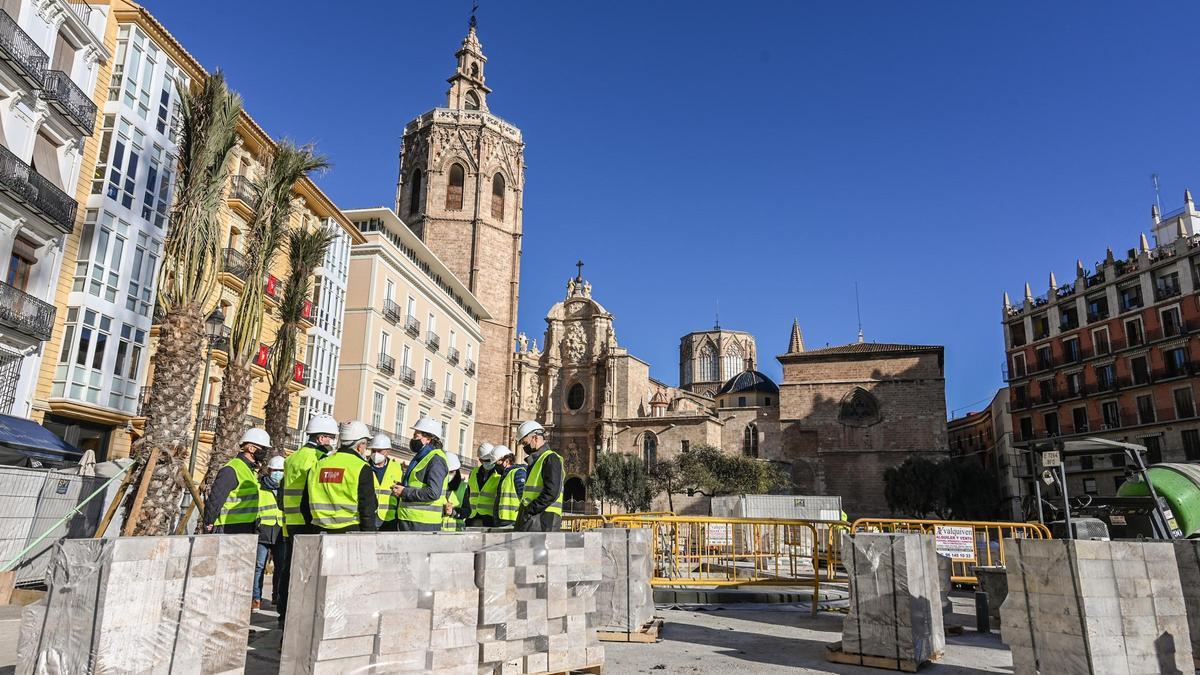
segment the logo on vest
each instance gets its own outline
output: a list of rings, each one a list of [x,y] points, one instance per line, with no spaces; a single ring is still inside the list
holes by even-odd
[[[319,483],[343,483],[344,469],[340,468],[325,468],[320,471],[319,478]]]

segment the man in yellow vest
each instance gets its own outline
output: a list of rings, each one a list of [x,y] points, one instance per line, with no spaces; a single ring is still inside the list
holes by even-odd
[[[441,441],[442,428],[440,423],[428,417],[421,417],[413,427],[414,441],[422,443],[420,449],[409,463],[400,484],[392,487],[393,494],[398,498],[397,523],[400,531],[441,531],[444,507],[446,502],[445,483],[448,473],[446,456]]]
[[[246,429],[239,441],[239,452],[222,467],[217,474],[205,504],[203,516],[206,533],[252,534],[257,532],[259,505],[257,467],[266,462],[271,444],[269,436],[265,430],[258,428]]]
[[[497,473],[502,476],[497,491],[495,510],[495,527],[514,527],[521,505],[521,498],[527,475],[526,465],[516,463],[515,458],[511,450],[503,445],[495,447],[494,455]]]
[[[525,453],[528,474],[522,494],[522,505],[515,524],[516,531],[539,532],[556,532],[561,529],[562,499],[564,476],[562,457],[547,446],[544,427],[535,421],[527,421],[518,426],[517,441]]]
[[[374,475],[369,462],[371,434],[366,425],[358,420],[343,423],[339,430],[339,451],[320,459],[309,472],[308,483],[301,507],[307,519],[320,533],[329,534],[362,531],[375,532],[378,507]]]
[[[335,420],[328,415],[318,414],[310,417],[305,428],[306,440],[301,446],[285,458],[281,503],[286,529],[284,536],[286,554],[283,566],[277,565],[275,583],[278,587],[276,593],[280,625],[284,623],[290,579],[290,565],[293,541],[292,537],[299,534],[312,534],[317,531],[306,519],[300,507],[306,490],[309,471],[322,458],[334,451],[337,442],[338,426]]]
[[[283,476],[284,460],[282,456],[277,455],[270,458],[267,472],[262,475],[259,486],[259,501],[258,546],[253,591],[253,610],[261,607],[262,592],[265,568],[269,557],[273,559],[276,572],[274,587],[274,602],[278,605],[278,570],[284,565],[286,553],[283,532],[283,516],[279,504],[279,492]]]
[[[501,478],[501,472],[496,468],[495,447],[491,443],[485,442],[479,446],[479,465],[472,469],[466,482],[466,489],[460,509],[466,516],[466,527],[495,527],[495,511],[496,495]]]
[[[378,531],[393,531],[397,529],[396,522],[397,499],[392,493],[391,486],[401,481],[403,476],[402,464],[390,458],[391,442],[387,435],[380,433],[373,437],[371,445],[371,461],[377,498],[379,502],[376,522]]]
[[[458,507],[463,504],[462,495],[466,487],[459,471],[461,467],[461,461],[457,454],[446,453],[448,475],[444,481],[443,492],[446,498],[446,502],[443,507],[442,531],[461,531],[464,526],[464,520],[461,512],[458,512]]]

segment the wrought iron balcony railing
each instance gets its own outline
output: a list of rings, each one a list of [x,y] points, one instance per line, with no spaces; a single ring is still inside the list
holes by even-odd
[[[385,354],[380,354],[378,365],[380,371],[387,375],[391,375],[395,373],[395,358]]]
[[[384,319],[395,325],[401,320],[402,314],[400,310],[400,306],[395,302],[391,300],[385,300],[383,308]]]
[[[426,343],[429,348],[436,352],[440,347],[440,336],[432,331],[428,331],[426,335]]]
[[[0,58],[13,64],[31,83],[40,88],[43,84],[50,58],[19,25],[15,19],[6,12],[0,10]]]
[[[464,414],[469,416],[473,414],[473,401],[465,401],[463,405],[463,410]]]
[[[89,23],[92,9],[86,2],[81,2],[73,0],[69,0],[69,4],[73,11],[85,25]]]
[[[436,392],[436,386],[435,382],[431,379],[425,377],[422,384],[422,392],[426,395],[431,397],[435,396]]]
[[[63,112],[83,134],[90,136],[93,132],[97,110],[97,106],[71,78],[68,74],[57,70],[51,70],[46,72],[43,88],[41,92],[41,97],[49,101]]]
[[[420,332],[420,321],[415,317],[411,315],[405,316],[405,330],[411,337],[417,337]]]
[[[6,283],[0,282],[0,324],[39,341],[44,341],[50,338],[56,312],[56,308]]]
[[[450,408],[455,408],[457,405],[457,398],[455,393],[447,391],[448,392],[444,392],[444,397],[443,401],[446,406]]]
[[[399,379],[404,383],[410,386],[415,385],[415,372],[411,367],[405,366],[401,366]]]
[[[6,148],[0,145],[0,187],[43,217],[46,221],[66,235],[73,231],[77,207],[77,202]],[[0,16],[6,16],[0,11]]]
[[[247,269],[247,264],[244,255],[236,249],[232,248],[225,248],[224,251],[222,271],[239,278],[243,278]]]
[[[452,347],[448,350],[447,357],[448,362],[452,365],[458,365],[460,358],[459,349]]]
[[[200,427],[201,431],[211,432],[215,432],[218,415],[218,406],[210,404],[204,406],[202,419],[200,421]]]
[[[259,200],[257,189],[253,183],[248,177],[240,175],[235,175],[231,179],[228,195],[229,199],[235,199],[243,202],[252,209],[256,208]]]
[[[465,369],[467,375],[471,376],[475,375],[476,371],[476,365],[474,361],[470,359],[467,359]]]

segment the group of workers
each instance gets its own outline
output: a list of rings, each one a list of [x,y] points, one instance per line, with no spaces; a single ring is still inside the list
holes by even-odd
[[[258,533],[259,543],[253,594],[253,608],[261,607],[263,574],[268,558],[275,560],[274,603],[283,624],[286,611],[293,540],[296,535],[386,531],[432,532],[461,530],[465,527],[512,528],[518,531],[549,532],[560,530],[564,474],[562,457],[547,445],[546,430],[534,420],[521,423],[517,431],[517,446],[524,452],[524,464],[509,447],[483,442],[478,449],[478,463],[464,480],[458,455],[444,451],[441,424],[424,416],[413,426],[412,457],[406,464],[392,456],[392,441],[384,434],[373,435],[361,420],[339,424],[326,414],[310,417],[305,430],[306,441],[292,453],[271,455],[272,443],[266,430],[249,428],[239,440],[238,454],[219,470],[201,515],[206,533]]]

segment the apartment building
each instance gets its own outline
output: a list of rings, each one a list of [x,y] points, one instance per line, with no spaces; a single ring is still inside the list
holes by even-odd
[[[328,250],[323,264],[313,279],[313,327],[308,331],[304,383],[309,387],[301,393],[299,422],[302,426],[311,414],[333,415],[349,269],[351,237],[340,230]]]
[[[76,231],[87,184],[80,176],[94,161],[97,143],[93,136],[97,109],[93,100],[100,72],[111,58],[103,40],[108,8],[63,0],[0,0],[0,171],[0,409],[0,413],[30,418],[39,370],[61,312],[55,305],[65,246]]]
[[[446,450],[463,455],[464,463],[470,465],[477,386],[477,360],[483,337],[481,322],[490,317],[480,302],[390,208],[380,207],[345,211],[366,241],[352,246],[342,348],[334,410],[338,419],[360,419],[373,428],[392,437],[394,446],[407,457],[411,426],[423,415],[442,422]]]
[[[959,461],[970,461],[983,468],[993,470],[1002,490],[1005,518],[1020,521],[1025,519],[1022,509],[1026,486],[1021,480],[1023,461],[1013,448],[1010,418],[1008,414],[1009,396],[1007,388],[1001,388],[986,407],[951,420],[946,425],[951,457]]]

